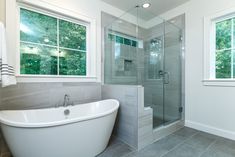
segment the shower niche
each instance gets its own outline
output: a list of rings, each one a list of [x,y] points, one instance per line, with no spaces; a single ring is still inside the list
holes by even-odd
[[[137,70],[137,61],[138,59],[137,50],[139,46],[141,41],[138,41],[135,37],[115,31],[107,30],[106,37],[105,35],[106,41],[106,55],[108,55],[110,59],[109,61],[105,61],[107,66],[105,67],[106,71],[106,73],[104,73],[109,75],[109,77],[106,77],[106,82],[115,83],[119,84],[119,80],[121,80],[125,79],[126,81],[131,80],[136,80]],[[111,81],[113,80],[117,80],[115,82]]]

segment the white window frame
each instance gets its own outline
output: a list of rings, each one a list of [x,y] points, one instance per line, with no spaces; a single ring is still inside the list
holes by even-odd
[[[27,0],[22,0],[18,1],[14,0],[6,0],[6,25],[7,37],[9,41],[13,41],[10,44],[14,46],[9,46],[9,51],[16,62],[15,65],[17,82],[101,82],[97,74],[97,66],[99,66],[97,62],[96,39],[96,20],[92,18],[82,15],[76,12],[52,5],[43,1],[39,0],[33,0],[35,1]],[[41,13],[43,14],[75,23],[81,23],[87,27],[87,37],[86,42],[87,40],[86,65],[86,76],[73,76],[51,75],[26,75],[20,74],[20,26],[20,8],[23,8]],[[17,43],[13,45],[12,43]]]
[[[220,79],[216,79],[215,75],[215,63],[216,55],[215,57],[216,51],[216,32],[215,27],[216,29],[216,23],[223,21],[230,18],[235,17],[235,8],[231,8],[214,14],[209,16],[204,17],[204,73],[203,84],[207,86],[235,86],[235,79],[233,78]]]

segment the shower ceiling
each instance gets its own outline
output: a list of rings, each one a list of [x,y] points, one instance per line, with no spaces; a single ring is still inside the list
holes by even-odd
[[[139,14],[139,17],[147,21],[155,17],[156,16],[168,11],[180,5],[189,1],[190,0],[101,0],[107,3],[124,11],[128,11],[131,8],[137,5],[137,4],[142,5],[142,4],[147,2],[151,4],[151,6],[150,7],[145,10],[148,10],[147,12],[142,12],[140,16]],[[149,14],[149,13],[148,11],[153,13],[154,14]],[[135,14],[134,11],[133,14]]]

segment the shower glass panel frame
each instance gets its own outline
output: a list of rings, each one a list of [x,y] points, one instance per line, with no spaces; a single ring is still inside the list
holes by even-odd
[[[182,29],[169,22],[158,17],[142,7],[134,7],[121,16],[115,19],[108,25],[104,28],[104,83],[107,84],[130,85],[140,85],[144,87],[144,99],[145,107],[151,107],[153,110],[153,129],[165,125],[166,125],[181,119],[182,115],[181,111],[182,107],[182,47]],[[149,21],[151,21],[151,27],[149,23]]]

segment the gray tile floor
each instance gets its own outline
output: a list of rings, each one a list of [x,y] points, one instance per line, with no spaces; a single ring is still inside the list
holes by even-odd
[[[184,128],[148,146],[142,150],[138,152],[133,149],[126,144],[115,138],[112,138],[110,143],[106,150],[101,154],[96,157],[235,157],[235,141],[230,140],[220,137],[209,134],[185,127]],[[0,133],[0,157],[12,157],[1,135]]]
[[[117,139],[112,138],[110,143],[108,147],[102,154],[98,155],[98,157],[235,157],[235,141],[230,140],[226,139],[206,133],[198,131],[185,127],[184,128],[148,146],[139,152],[135,151],[130,147],[124,143]]]

